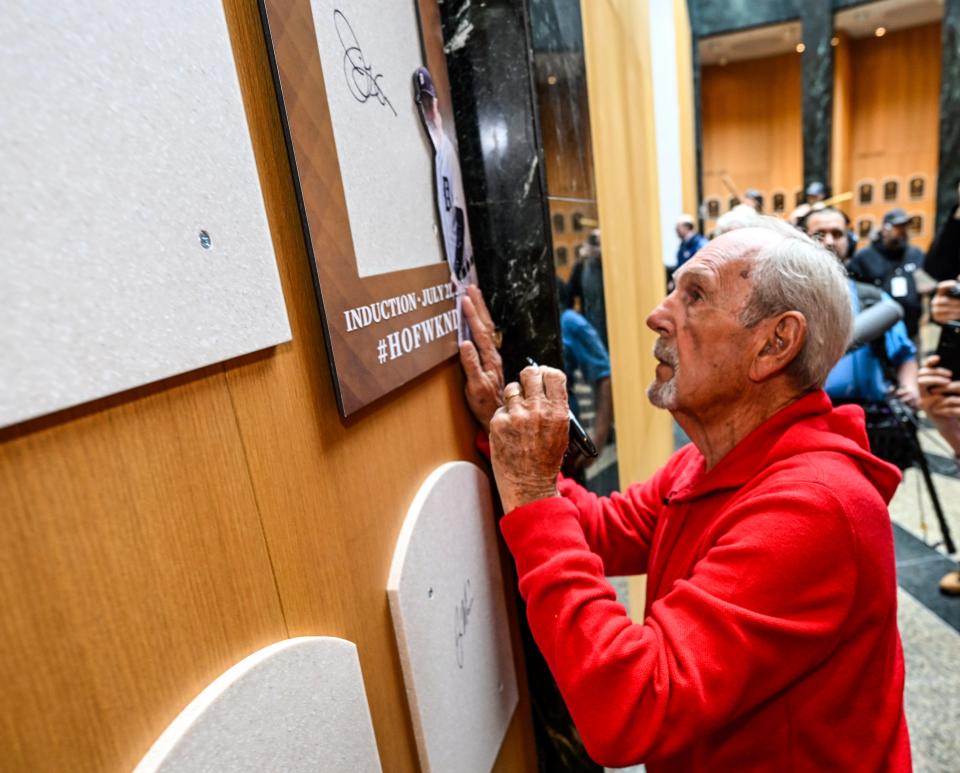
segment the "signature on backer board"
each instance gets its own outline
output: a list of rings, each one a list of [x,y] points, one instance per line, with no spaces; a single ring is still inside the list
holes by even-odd
[[[379,84],[383,74],[374,72],[372,65],[368,65],[354,30],[342,11],[335,9],[333,13],[336,31],[344,51],[344,70],[348,87],[353,97],[359,102],[364,103],[373,98],[380,104],[389,107],[395,116],[399,115]]]
[[[466,632],[469,619],[474,601],[470,580],[467,579],[464,584],[462,596],[459,603],[455,608],[455,636],[456,656],[458,667],[462,669],[464,666],[464,639]]]

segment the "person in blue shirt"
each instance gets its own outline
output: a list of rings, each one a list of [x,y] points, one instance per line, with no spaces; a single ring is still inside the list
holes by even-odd
[[[845,355],[829,374],[824,388],[833,400],[857,402],[879,401],[892,392],[911,407],[916,407],[919,401],[918,370],[916,349],[902,320],[884,333],[882,346],[885,362],[879,357],[873,346],[867,345]],[[805,222],[806,232],[842,261],[848,248],[846,223],[842,213],[829,207],[809,213]],[[848,283],[852,307],[855,317],[863,308],[864,295],[869,292],[875,294],[877,289],[870,285],[863,287],[852,279]],[[892,383],[885,372],[887,363],[895,369],[896,383]],[[881,297],[889,298],[884,292]]]
[[[594,391],[595,414],[592,438],[598,449],[602,450],[607,443],[612,421],[612,393],[610,377],[611,369],[608,352],[594,326],[581,314],[574,310],[572,295],[568,284],[557,278],[558,299],[560,307],[560,321],[563,346],[563,364],[567,379],[568,402],[575,415],[580,419],[579,405],[573,390],[574,372],[579,369],[584,378]],[[585,459],[585,466],[594,460]]]
[[[680,242],[677,253],[677,264],[675,268],[678,268],[691,258],[701,249],[708,244],[708,240],[698,232],[694,218],[688,214],[682,214],[676,222],[676,232]]]

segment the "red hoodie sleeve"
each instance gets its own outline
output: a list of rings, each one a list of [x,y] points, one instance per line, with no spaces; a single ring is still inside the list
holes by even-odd
[[[602,560],[591,551],[575,511],[558,498],[532,503],[510,512],[500,524],[515,560],[531,630],[551,669],[589,753],[598,762],[615,768],[675,753],[696,738],[740,717],[826,658],[836,645],[856,591],[855,541],[841,503],[824,484],[803,482],[787,491],[756,491],[743,503],[730,509],[713,532],[689,579],[676,582],[669,592],[653,604],[649,617],[641,624],[632,623],[604,577]]]
[[[584,535],[591,550],[600,556],[604,563],[606,575],[621,576],[646,573],[652,536],[664,493],[660,490],[665,468],[661,468],[648,482],[629,487],[624,493],[615,493],[609,497],[599,497],[570,479],[560,475],[556,484],[561,497],[574,507]],[[481,429],[476,436],[476,447],[488,460],[491,454],[489,438]],[[558,499],[545,506],[565,508],[565,503]]]
[[[602,559],[605,573],[609,576],[633,575],[646,573],[652,537],[658,516],[663,506],[661,484],[662,468],[646,483],[633,485],[621,493],[614,493],[609,497],[599,497],[571,480],[561,477],[558,482],[558,491],[576,510],[583,536],[589,548]]]

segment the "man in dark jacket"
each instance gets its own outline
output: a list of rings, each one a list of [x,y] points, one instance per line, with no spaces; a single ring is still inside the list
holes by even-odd
[[[847,265],[848,272],[854,280],[873,284],[883,289],[899,303],[904,311],[904,322],[911,338],[917,339],[922,308],[920,295],[917,290],[914,273],[923,263],[925,257],[919,249],[909,244],[907,230],[910,217],[902,208],[894,208],[883,216],[881,231],[876,240],[855,255]]]

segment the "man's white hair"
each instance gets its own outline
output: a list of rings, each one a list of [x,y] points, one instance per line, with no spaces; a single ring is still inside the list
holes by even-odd
[[[799,311],[808,323],[806,341],[787,371],[801,390],[808,391],[822,387],[830,371],[845,352],[852,334],[853,318],[846,274],[836,257],[805,234],[779,219],[755,214],[727,231],[739,228],[757,228],[773,231],[782,238],[760,245],[750,271],[752,291],[739,319],[748,328],[763,320],[788,311]]]

